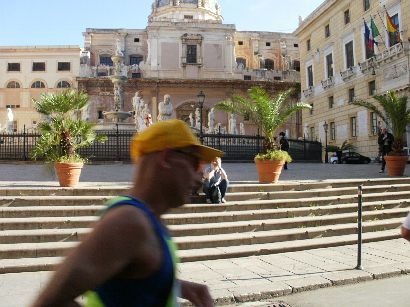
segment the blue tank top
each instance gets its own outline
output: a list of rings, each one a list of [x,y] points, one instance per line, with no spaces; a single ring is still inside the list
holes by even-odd
[[[159,270],[148,277],[139,279],[115,278],[111,279],[105,282],[92,291],[88,291],[85,295],[86,299],[85,307],[164,307],[170,307],[177,306],[176,298],[178,290],[175,275],[177,259],[176,256],[176,246],[170,237],[166,229],[158,220],[149,208],[148,208],[140,201],[130,196],[119,196],[107,202],[107,210],[123,205],[131,205],[143,211],[152,224],[156,234],[160,240],[163,253],[163,257],[161,266]]]

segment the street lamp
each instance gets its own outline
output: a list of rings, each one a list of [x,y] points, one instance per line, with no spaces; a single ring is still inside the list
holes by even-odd
[[[203,129],[202,116],[203,106],[205,99],[205,95],[202,90],[201,90],[197,96],[197,102],[200,109],[200,141],[202,145],[203,143]]]
[[[330,162],[328,160],[328,154],[327,137],[328,128],[328,124],[325,120],[325,124],[324,122],[323,127],[325,134],[325,163],[326,163]]]

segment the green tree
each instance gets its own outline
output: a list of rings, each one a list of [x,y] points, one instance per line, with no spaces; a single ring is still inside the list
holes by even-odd
[[[384,95],[377,95],[373,97],[376,101],[375,102],[371,101],[357,100],[352,104],[364,107],[373,112],[385,122],[386,126],[391,127],[394,140],[392,147],[392,151],[394,155],[402,154],[403,150],[403,136],[406,130],[406,126],[410,123],[410,109],[407,109],[407,104],[408,96],[397,96],[393,91],[389,91]]]
[[[33,99],[34,104],[37,111],[45,116],[46,120],[39,124],[39,129],[41,136],[32,152],[32,159],[43,158],[48,162],[84,162],[84,158],[80,157],[77,151],[80,148],[91,145],[95,141],[105,141],[106,136],[97,136],[93,128],[93,124],[78,118],[79,111],[87,106],[89,99],[87,94],[70,89],[56,94],[42,94],[39,100]]]

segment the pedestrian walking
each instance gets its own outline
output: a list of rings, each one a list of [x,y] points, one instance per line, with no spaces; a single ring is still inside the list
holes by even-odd
[[[78,247],[62,263],[44,290],[34,303],[32,307],[46,307],[81,306],[74,300],[84,294],[86,299],[85,306],[112,306],[116,307],[133,306],[176,306],[176,296],[181,297],[190,301],[196,306],[213,306],[213,302],[207,287],[201,284],[176,279],[176,248],[160,218],[162,214],[187,202],[193,187],[201,182],[200,160],[208,162],[221,155],[220,151],[200,144],[187,125],[181,120],[169,120],[153,124],[131,140],[131,157],[137,165],[132,187],[127,194],[110,200],[108,207],[92,231]]]
[[[289,142],[286,136],[285,132],[281,132],[279,133],[280,139],[279,141],[280,145],[280,149],[284,151],[289,152]],[[287,164],[289,163],[285,162],[284,169],[286,170],[288,169]]]
[[[392,151],[392,146],[394,139],[393,135],[392,134],[388,132],[386,128],[383,128],[381,132],[378,137],[378,144],[382,154],[382,165],[380,170],[379,173],[383,173],[385,169],[386,162],[384,158],[386,155]]]

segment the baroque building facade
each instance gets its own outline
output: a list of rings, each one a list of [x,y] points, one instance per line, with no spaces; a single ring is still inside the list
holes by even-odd
[[[158,105],[165,95],[170,95],[174,109],[174,117],[189,121],[189,113],[195,113],[198,91],[204,91],[206,98],[204,105],[203,123],[206,127],[207,114],[214,104],[235,94],[245,95],[249,88],[256,85],[263,86],[272,94],[293,87],[299,88],[299,51],[298,40],[293,34],[270,32],[246,32],[236,31],[235,25],[223,23],[220,6],[216,0],[154,0],[146,29],[87,29],[84,33],[84,47],[78,52],[76,63],[72,62],[72,67],[78,63],[76,70],[72,69],[71,85],[87,92],[90,96],[89,120],[97,122],[103,120],[103,112],[113,110],[113,86],[110,78],[114,73],[114,64],[111,57],[119,52],[123,57],[121,73],[126,80],[123,87],[124,111],[132,111],[132,99],[138,90],[155,119],[158,114]],[[285,127],[290,137],[301,137],[301,113],[292,118]],[[215,122],[227,127],[229,115],[221,112],[215,112]],[[256,128],[244,120],[246,132],[256,132]],[[3,67],[9,63],[7,59],[1,59]],[[0,106],[3,110],[5,105],[0,99]],[[43,55],[49,54],[46,47]],[[25,99],[30,100],[31,96]]]
[[[377,135],[382,124],[374,113],[350,103],[356,99],[371,100],[374,94],[383,94],[388,90],[395,91],[400,95],[409,95],[410,4],[410,0],[326,0],[300,24],[294,33],[299,38],[300,46],[302,100],[314,108],[310,111],[303,111],[303,129],[306,137],[324,142],[326,138],[324,124],[328,125],[327,139],[329,144],[339,146],[346,140],[356,146],[359,152],[374,158],[378,153]],[[374,49],[365,35],[365,22],[371,32],[372,20],[377,29],[375,39],[376,43]],[[387,14],[398,29],[398,33],[389,33],[386,27]],[[404,139],[410,144],[410,135],[408,131]]]

